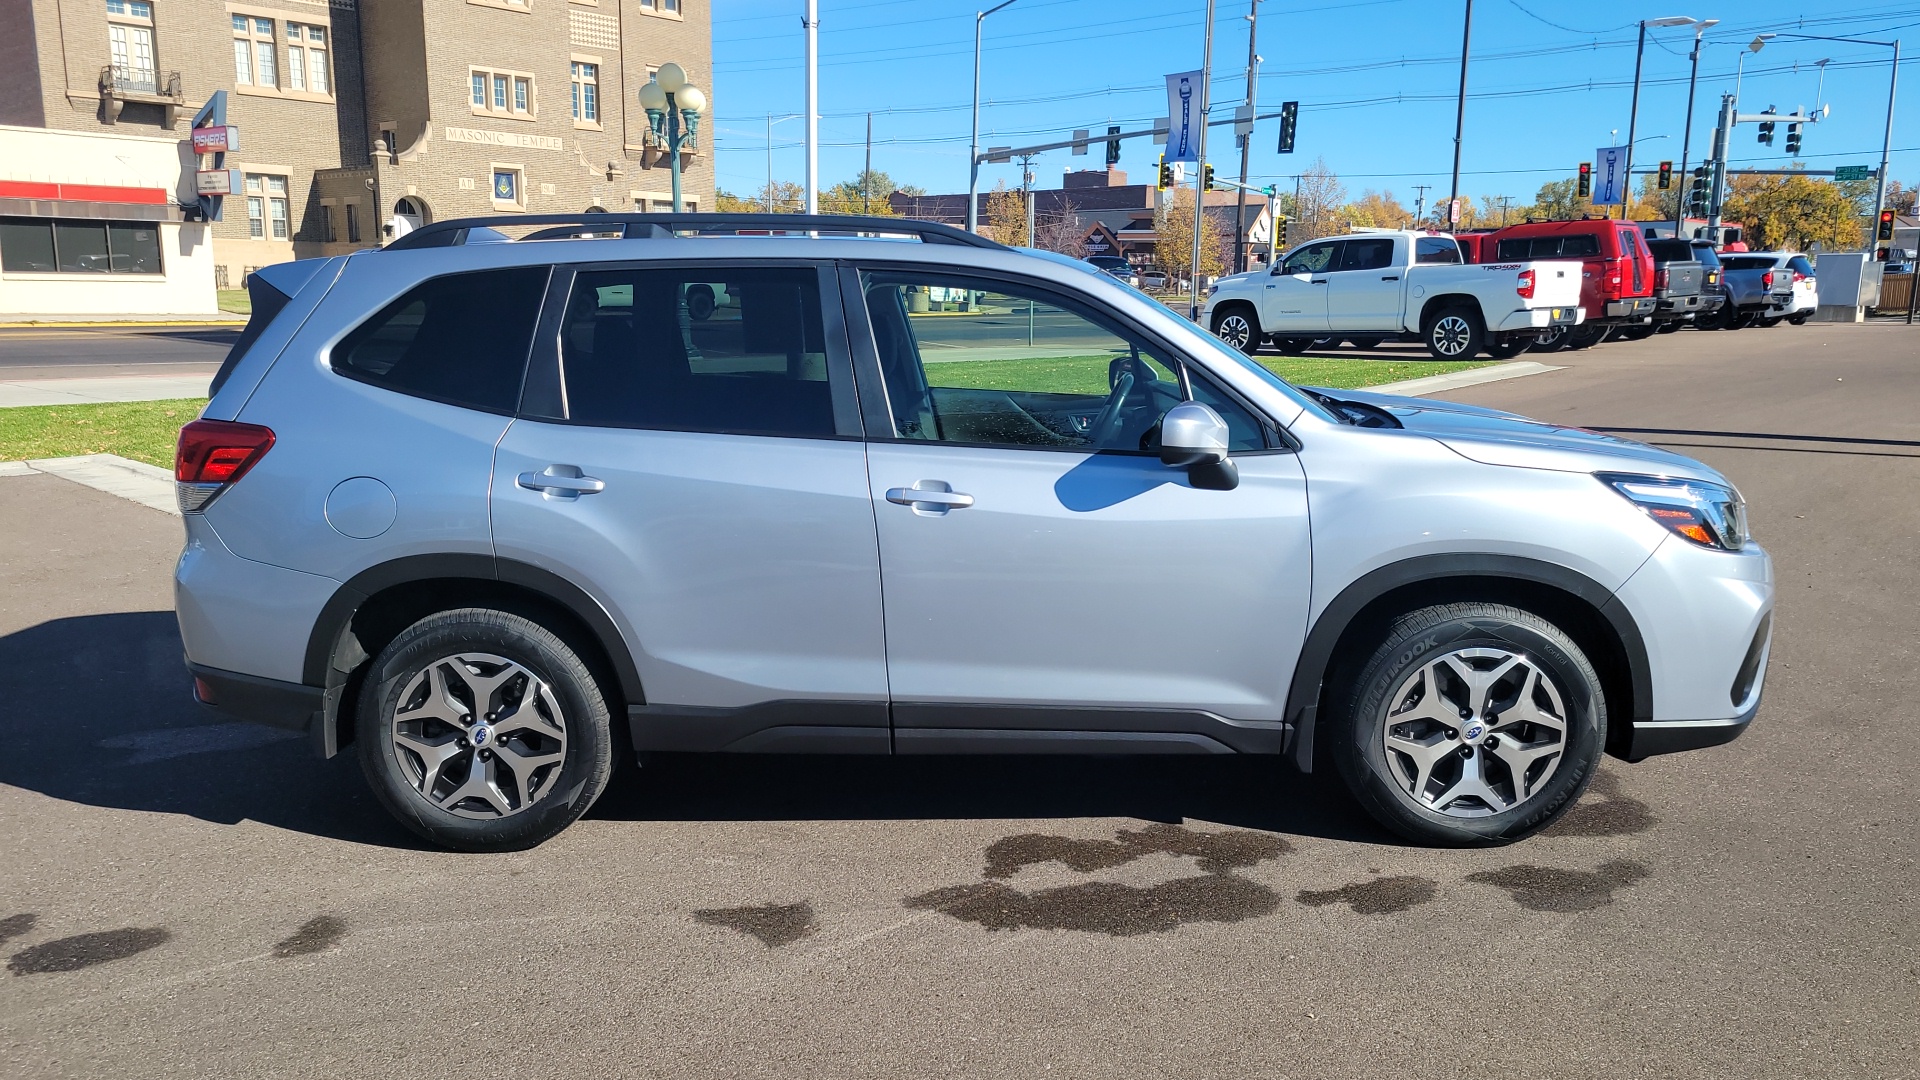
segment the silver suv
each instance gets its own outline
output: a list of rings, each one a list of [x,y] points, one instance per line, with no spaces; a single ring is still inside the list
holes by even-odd
[[[378,251],[271,266],[252,275],[253,319],[219,374],[205,415],[182,431],[176,475],[188,538],[177,571],[177,612],[197,699],[232,715],[304,731],[325,757],[354,744],[371,787],[406,828],[466,851],[528,847],[560,832],[599,797],[618,757],[655,751],[877,754],[1268,754],[1339,771],[1364,807],[1403,836],[1438,845],[1508,842],[1545,827],[1580,796],[1604,751],[1629,760],[1732,740],[1757,711],[1770,638],[1771,560],[1748,536],[1742,498],[1713,468],[1646,445],[1485,409],[1288,384],[1155,301],[1077,262],[1011,250],[945,226],[897,220],[739,216],[602,215],[446,221]]]

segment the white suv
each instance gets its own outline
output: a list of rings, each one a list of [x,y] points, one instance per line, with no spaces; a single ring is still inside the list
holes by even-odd
[[[177,469],[187,540],[177,568],[177,611],[197,698],[230,714],[304,731],[321,756],[354,744],[372,789],[403,824],[435,842],[472,851],[533,845],[567,826],[601,794],[618,755],[659,750],[782,753],[1256,753],[1338,768],[1366,808],[1409,838],[1450,845],[1514,840],[1549,824],[1580,795],[1603,750],[1630,759],[1734,739],[1758,709],[1769,639],[1773,573],[1730,483],[1700,462],[1618,438],[1466,406],[1293,387],[1146,296],[1076,262],[1028,256],[947,227],[910,221],[819,217],[593,215],[440,222],[379,251],[266,267],[252,276],[253,316],[202,417],[182,431]]]

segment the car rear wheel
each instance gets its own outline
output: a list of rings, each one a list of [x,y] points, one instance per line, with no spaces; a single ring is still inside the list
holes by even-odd
[[[1579,326],[1570,331],[1567,337],[1566,347],[1570,350],[1582,350],[1593,347],[1605,339],[1612,327],[1605,325],[1597,326]]]
[[[1484,332],[1479,314],[1467,306],[1457,305],[1441,310],[1431,317],[1423,334],[1428,349],[1435,358],[1443,360],[1468,360],[1480,351]]]
[[[1276,348],[1284,355],[1299,355],[1307,351],[1314,344],[1314,339],[1305,337],[1280,336],[1276,335],[1271,339]]]
[[[1488,845],[1518,840],[1547,826],[1568,809],[1589,783],[1605,742],[1606,710],[1597,673],[1574,641],[1549,621],[1514,607],[1488,603],[1456,603],[1419,609],[1393,621],[1362,668],[1342,685],[1333,712],[1335,762],[1356,798],[1381,824],[1416,842],[1450,846]]]
[[[1804,325],[1810,319],[1810,313],[1802,313],[1786,317],[1787,321],[1793,325],[1798,326]]]
[[[1754,324],[1762,328],[1771,328],[1778,325],[1784,319],[1781,317],[1763,317],[1755,318]]]
[[[1251,355],[1257,352],[1262,337],[1258,323],[1258,317],[1252,308],[1245,304],[1226,305],[1215,314],[1212,328],[1216,337],[1244,354]]]
[[[556,835],[584,813],[603,791],[611,774],[613,744],[607,699],[580,654],[552,632],[525,617],[497,610],[470,608],[438,613],[414,623],[381,650],[365,680],[358,706],[361,766],[377,798],[405,827],[435,844],[461,851],[500,851],[530,848]]]
[[[1534,352],[1551,352],[1559,350],[1565,346],[1569,327],[1562,325],[1549,327],[1530,348]]]
[[[1616,340],[1631,341],[1637,341],[1647,339],[1657,331],[1657,326],[1638,326],[1618,329],[1613,336]]]
[[[1509,360],[1526,350],[1534,343],[1530,339],[1515,337],[1504,341],[1488,343],[1485,350],[1490,357],[1497,360]]]
[[[1654,332],[1658,334],[1671,334],[1676,332],[1685,324],[1678,320],[1661,322],[1655,326]]]

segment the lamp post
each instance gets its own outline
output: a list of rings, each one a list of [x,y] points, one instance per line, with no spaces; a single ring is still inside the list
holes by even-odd
[[[681,150],[696,147],[699,121],[707,103],[703,92],[688,82],[682,68],[674,62],[659,67],[655,77],[639,90],[639,100],[648,117],[653,136],[666,143],[669,156],[672,193],[672,211],[677,214],[683,211]]]
[[[1885,41],[1782,32],[1761,36],[1770,38],[1825,41],[1888,47],[1892,50],[1889,79],[1889,94],[1883,147],[1876,187],[1875,203],[1869,222],[1875,222],[1884,207],[1888,177],[1891,138],[1897,88],[1897,78],[1901,44],[1899,40]],[[1866,250],[1873,251],[1877,246],[1877,240],[1869,230]],[[1756,37],[1753,50],[1757,52],[1762,39]]]
[[[969,190],[966,223],[968,232],[978,232],[978,221],[979,129],[980,85],[982,27],[986,17],[1011,5],[1017,0],[1006,0],[996,6],[976,13],[975,43],[973,73],[972,124]]]
[[[1707,29],[1719,23],[1718,19],[1709,19],[1696,22],[1694,44],[1690,56],[1691,64],[1685,126],[1683,132],[1683,153],[1680,172],[1684,184],[1689,176],[1689,165],[1690,137],[1699,60],[1702,46],[1702,37]],[[1684,205],[1684,194],[1676,196],[1675,207],[1675,237],[1680,237],[1683,231]]]
[[[1644,47],[1649,26],[1657,28],[1694,24],[1695,20],[1688,17],[1665,17],[1640,21],[1639,26],[1635,71],[1631,100],[1625,168],[1626,191],[1622,194],[1621,215],[1623,221],[1629,216],[1632,193],[1632,169],[1634,152],[1633,148],[1637,123],[1637,110],[1644,56]]]

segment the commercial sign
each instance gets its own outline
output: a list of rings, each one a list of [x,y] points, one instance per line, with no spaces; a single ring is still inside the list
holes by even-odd
[[[564,149],[563,140],[557,137],[446,126],[443,131],[446,141],[526,149],[535,149],[559,152]]]
[[[1626,164],[1627,148],[1623,146],[1597,148],[1593,172],[1593,190],[1591,201],[1594,206],[1624,205],[1627,186]]]
[[[198,170],[195,175],[195,191],[197,196],[220,196],[240,194],[243,189],[243,181],[241,169],[214,169]]]
[[[238,127],[224,125],[192,129],[191,135],[194,154],[201,154],[235,152],[240,151],[240,132]]]
[[[1170,124],[1165,162],[1199,164],[1199,146],[1201,131],[1205,121],[1203,113],[1203,71],[1193,71],[1166,75]]]

